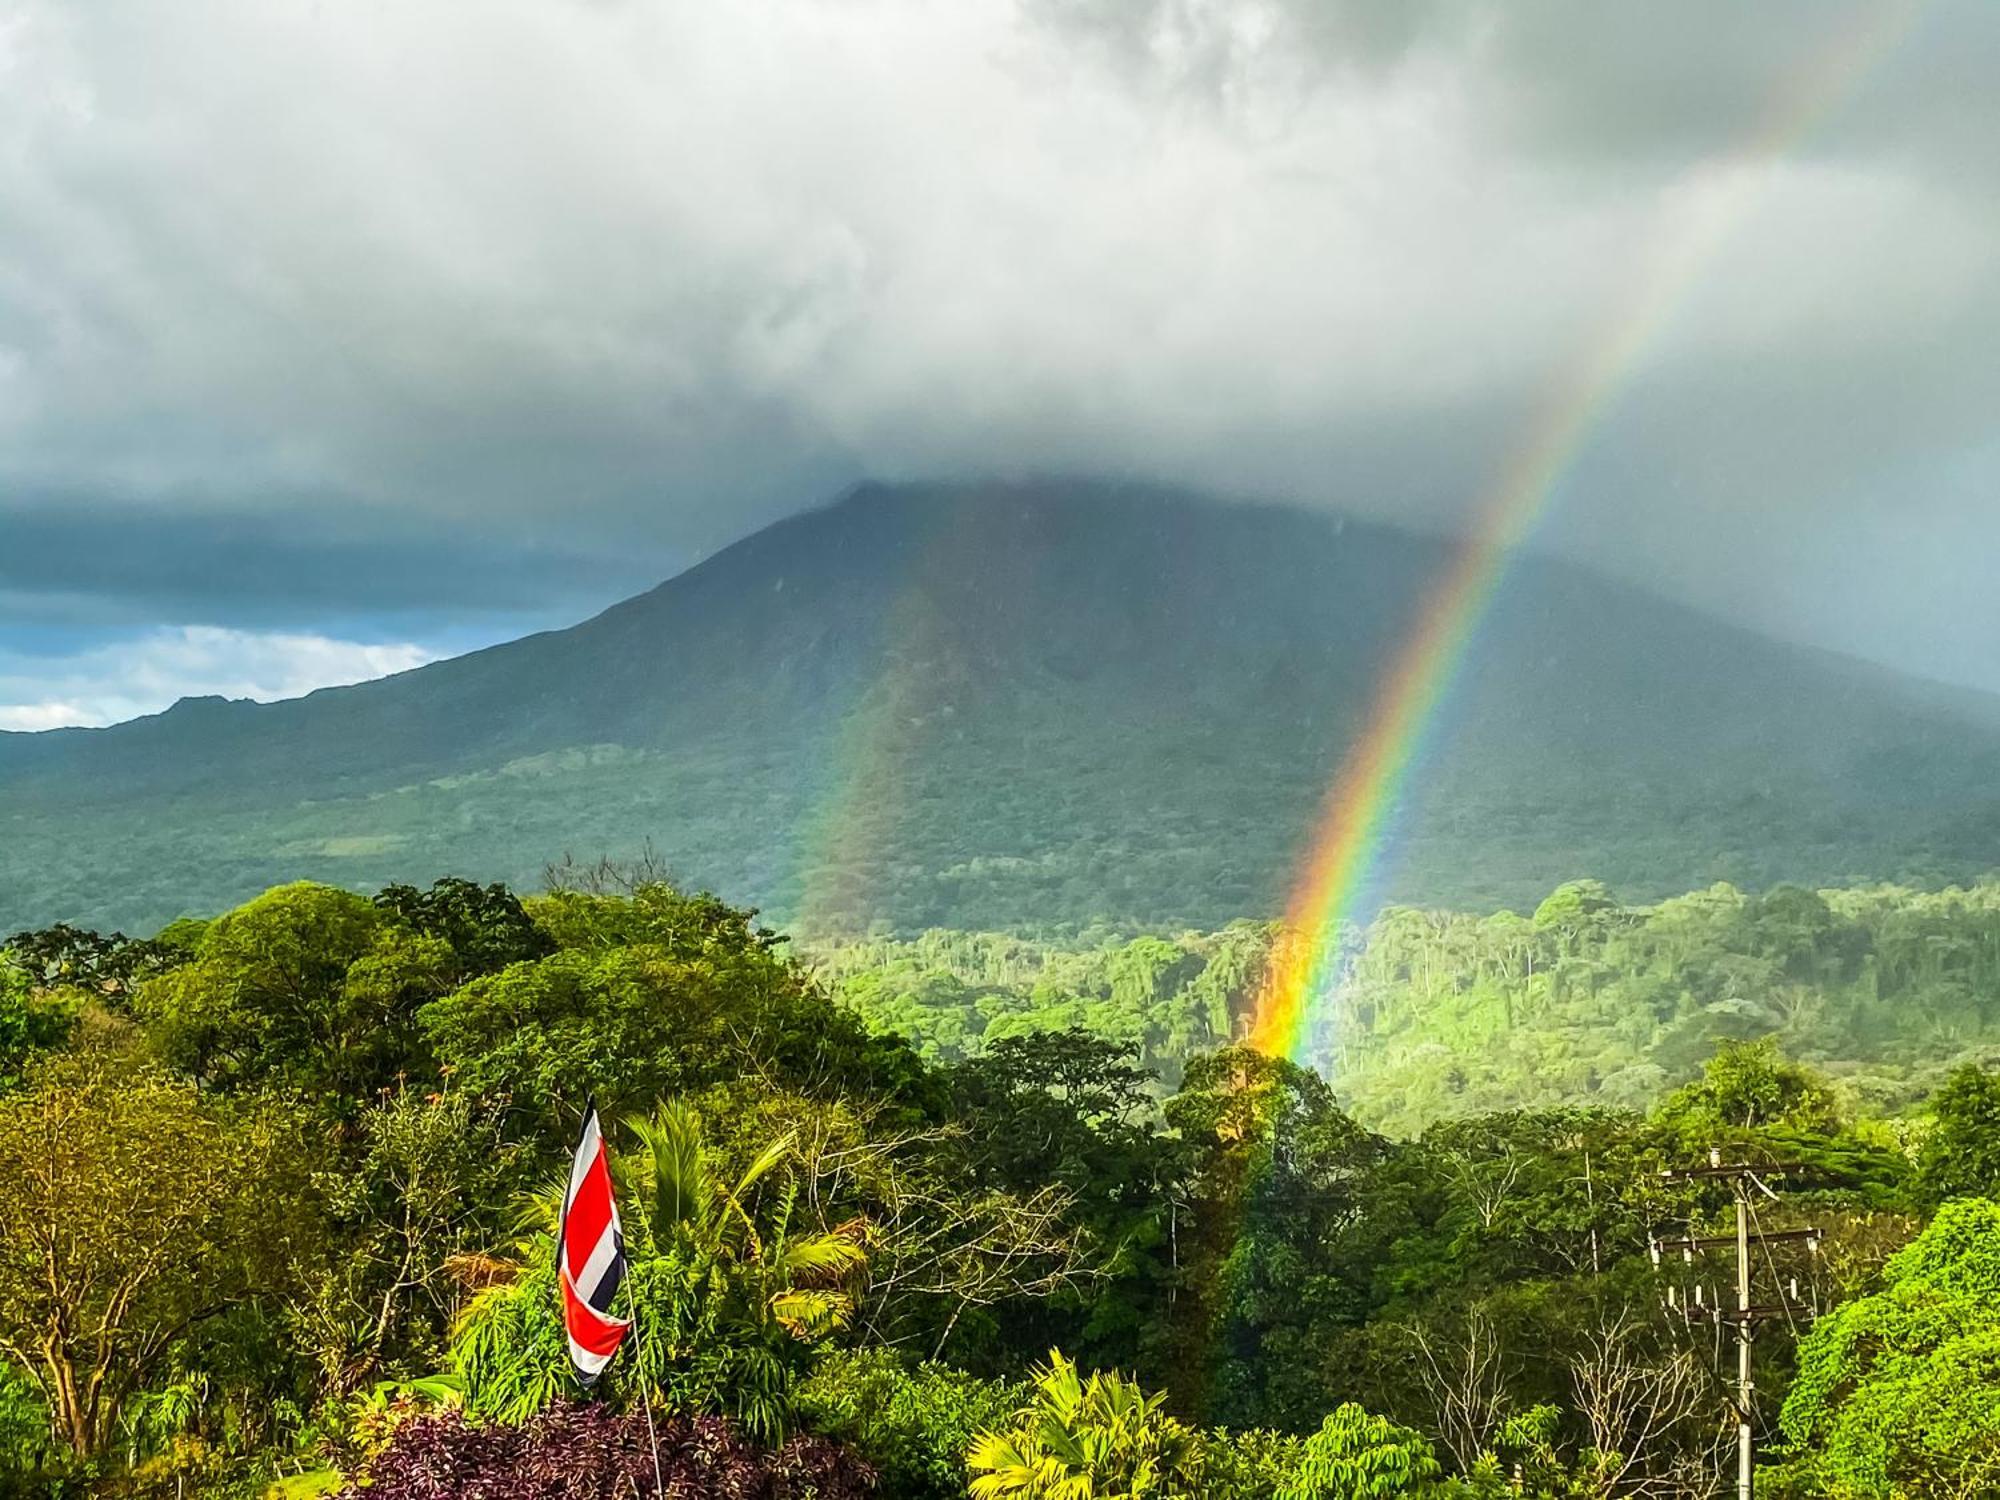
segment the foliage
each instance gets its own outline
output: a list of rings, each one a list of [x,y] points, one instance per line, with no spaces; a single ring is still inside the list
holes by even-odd
[[[639,1125],[640,1160],[623,1180],[636,1191],[638,1212],[628,1216],[630,1355],[607,1385],[620,1393],[642,1385],[676,1409],[726,1414],[760,1439],[780,1440],[793,1424],[793,1389],[812,1347],[845,1324],[854,1304],[842,1281],[866,1260],[856,1235],[796,1228],[796,1185],[775,1177],[794,1152],[789,1136],[766,1142],[740,1175],[722,1176],[705,1146],[698,1116],[684,1104],[668,1103]],[[555,1282],[553,1234],[545,1230],[529,1238],[518,1273],[487,1288],[469,1307],[456,1334],[451,1358],[465,1378],[472,1411],[517,1422],[552,1402],[568,1379],[568,1358]],[[556,1204],[543,1202],[539,1211],[551,1220]]]
[[[628,898],[557,892],[534,903],[534,919],[562,946],[549,956],[475,979],[423,1009],[421,1027],[439,1062],[455,1083],[476,1093],[506,1096],[550,1128],[576,1117],[588,1096],[608,1111],[626,1112],[754,1068],[805,1089],[872,1088],[892,1093],[919,1077],[920,1067],[901,1045],[869,1035],[854,1016],[832,1005],[740,914],[708,898],[648,886]]]
[[[1829,1090],[1810,1071],[1781,1057],[1773,1038],[1750,1041],[1725,1041],[1705,1065],[1700,1080],[1672,1093],[1658,1108],[1659,1119],[1686,1146],[1737,1139],[1761,1127],[1779,1126],[1794,1130],[1827,1133],[1837,1124],[1837,1112]]]
[[[1345,1403],[1328,1415],[1317,1432],[1305,1441],[1294,1476],[1278,1491],[1278,1500],[1373,1500],[1412,1493],[1441,1472],[1428,1441],[1419,1433],[1368,1413],[1353,1403]]]
[[[1295,1479],[1304,1451],[1304,1438],[1260,1428],[1238,1429],[1215,1428],[1202,1432],[1199,1449],[1200,1493],[1215,1500],[1273,1500]]]
[[[970,1115],[933,1125],[867,1096],[832,1100],[773,1089],[756,1080],[743,1079],[705,1091],[696,1102],[719,1155],[739,1166],[753,1162],[773,1137],[786,1136],[797,1142],[792,1164],[802,1226],[842,1239],[860,1235],[867,1250],[866,1274],[856,1280],[853,1333],[872,1342],[930,1350],[934,1359],[950,1354],[981,1369],[980,1351],[1020,1349],[1016,1331],[1042,1313],[1057,1321],[1074,1320],[1095,1282],[1095,1252],[1077,1222],[1077,1199],[1062,1184],[1036,1178],[1017,1184],[994,1180],[993,1157],[1006,1152],[1007,1132]]]
[[[1323,1393],[1314,1378],[1312,1352],[1328,1328],[1355,1318],[1363,1309],[1363,1290],[1323,1260],[1323,1247],[1339,1243],[1361,1214],[1367,1180],[1389,1159],[1387,1145],[1345,1116],[1319,1075],[1241,1047],[1193,1058],[1180,1091],[1165,1104],[1165,1119],[1178,1135],[1184,1155],[1181,1182],[1189,1223],[1174,1230],[1180,1257],[1179,1292],[1183,1305],[1168,1354],[1169,1381],[1186,1410],[1241,1425],[1304,1426],[1324,1410]]]
[[[768,1450],[746,1441],[726,1421],[710,1416],[663,1415],[652,1425],[638,1412],[615,1413],[601,1406],[567,1403],[552,1406],[520,1426],[475,1422],[455,1413],[416,1418],[400,1427],[386,1449],[369,1464],[360,1484],[342,1493],[346,1500],[622,1500],[652,1496],[677,1500],[858,1500],[872,1492],[873,1476],[861,1462],[822,1439],[802,1437]]]
[[[1946,1203],[1930,1226],[1884,1269],[1882,1290],[1837,1307],[1800,1344],[1798,1373],[1780,1417],[1785,1434],[1801,1452],[1797,1477],[1838,1500],[1868,1496],[1911,1497],[1987,1495],[2000,1488],[2000,1204],[1979,1198]]]
[[[1055,1184],[1065,1193],[1061,1222],[1100,1256],[1096,1274],[1087,1286],[1051,1287],[1049,1296],[1017,1304],[1004,1334],[1018,1348],[1041,1336],[1064,1339],[1103,1363],[1141,1358],[1144,1335],[1174,1283],[1159,1209],[1177,1169],[1172,1148],[1157,1129],[1152,1075],[1134,1064],[1134,1048],[1074,1030],[1027,1033],[994,1041],[984,1053],[951,1069],[952,1106],[968,1144],[961,1169],[979,1184],[1025,1200]]]
[[[929,1363],[910,1368],[887,1349],[877,1347],[834,1352],[821,1360],[797,1392],[801,1419],[812,1428],[849,1446],[878,1471],[884,1493],[906,1500],[956,1500],[964,1495],[969,1481],[966,1457],[980,1431],[1002,1427],[1020,1405],[1020,1388],[1006,1383],[983,1380],[944,1365]]]
[[[420,934],[445,941],[455,960],[452,979],[456,984],[476,975],[497,972],[512,964],[543,957],[556,946],[544,930],[534,922],[517,896],[503,884],[479,885],[457,877],[443,877],[423,892],[404,883],[388,885],[374,897],[374,904]]]
[[[496,1112],[458,1089],[429,1095],[401,1088],[360,1110],[350,1149],[319,1172],[316,1182],[325,1210],[326,1245],[306,1285],[288,1299],[287,1312],[294,1339],[316,1369],[320,1399],[336,1401],[385,1378],[408,1379],[438,1368],[444,1358],[446,1334],[462,1303],[463,1286],[454,1272],[487,1246],[511,1186],[519,1180],[523,1149],[505,1138]]]
[[[153,939],[132,939],[119,932],[103,934],[62,922],[41,930],[19,932],[0,945],[0,977],[10,973],[27,981],[35,989],[75,989],[113,1000],[124,999],[141,979],[167,971],[186,961],[201,924],[181,922],[170,925]]]
[[[51,1468],[62,1463],[63,1452],[53,1440],[49,1410],[37,1382],[24,1371],[0,1362],[0,1500],[56,1491],[57,1483]]]
[[[1184,1059],[1235,1039],[1264,970],[1273,924],[1239,922],[1211,935],[1117,937],[1073,944],[1038,943],[1013,934],[932,931],[907,942],[885,940],[831,944],[809,955],[840,997],[880,1028],[906,1037],[931,1056],[947,1061],[994,1055],[1008,1045],[1066,1033],[1084,1032],[1129,1054],[1136,1065],[1176,1084]]]
[[[207,1084],[233,1089],[271,1083],[292,1086],[333,1101],[367,1097],[424,1061],[415,1019],[419,1008],[445,990],[454,964],[447,944],[392,923],[366,898],[329,887],[301,883],[278,887],[215,920],[199,938],[192,961],[139,987],[134,1005],[164,1061]]]
[[[289,1278],[304,1195],[294,1157],[296,1124],[275,1110],[226,1110],[172,1079],[99,1053],[45,1063],[25,1090],[0,1104],[0,1248],[0,1353],[35,1376],[49,1401],[57,1434],[80,1459],[108,1449],[126,1407],[197,1326],[256,1295],[281,1291]]]
[[[37,988],[19,971],[0,965],[0,1095],[20,1085],[30,1060],[67,1042],[78,1023],[80,1004],[69,994]]]
[[[1198,1438],[1164,1410],[1165,1393],[1149,1393],[1117,1373],[1098,1372],[1085,1377],[1058,1351],[1052,1351],[1047,1366],[1034,1374],[1034,1399],[1017,1413],[1012,1425],[977,1436],[968,1452],[972,1500],[1162,1500],[1199,1494]]]
[[[1979,1066],[1969,1064],[1955,1071],[1930,1100],[1931,1127],[1923,1135],[1917,1155],[1915,1182],[1916,1194],[1932,1207],[1954,1197],[2000,1197],[2000,1076]]]
[[[1486,917],[1392,909],[1373,922],[1345,993],[1324,1019],[1342,1041],[1338,1082],[1368,1122],[1404,1132],[1440,1116],[1576,1102],[1645,1108],[1726,1043],[1773,1041],[1794,1057],[1846,1077],[1814,1098],[1786,1095],[1787,1082],[1766,1073],[1754,1085],[1779,1091],[1761,1099],[1739,1091],[1753,1080],[1709,1078],[1707,1095],[1686,1100],[1695,1114],[1735,1130],[1785,1114],[1796,1129],[1819,1129],[1838,1090],[1881,1109],[1919,1096],[1934,1069],[1998,1039],[1986,1000],[2000,975],[2000,883],[1933,892],[1887,886],[1820,893],[1781,886],[1757,896],[1723,884],[1641,908],[1582,901],[1566,886],[1561,920],[1546,906],[1533,923],[1505,911]],[[1756,1053],[1739,1059],[1758,1073]]]

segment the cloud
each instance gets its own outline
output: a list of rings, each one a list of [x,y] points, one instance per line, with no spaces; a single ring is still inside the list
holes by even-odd
[[[777,0],[506,0],[327,6],[311,0],[139,0],[113,8],[17,0],[0,39],[0,524],[20,538],[0,582],[58,607],[263,628],[387,610],[554,610],[628,588],[859,478],[1070,470],[1163,477],[1448,526],[1481,492],[1569,352],[1627,312],[1646,257],[1721,195],[1742,206],[1600,410],[1547,541],[1766,624],[1920,663],[1971,659],[1938,632],[1934,597],[1897,580],[1936,552],[1882,519],[1918,514],[1963,556],[1996,542],[1986,430],[2000,397],[2000,192],[2000,9],[1959,0],[1774,0],[1769,6],[1308,0]],[[2000,635],[2000,606],[1974,587],[1954,596],[1974,635]],[[1858,594],[1854,548],[1877,564]]]
[[[163,710],[182,697],[212,695],[268,701],[411,669],[433,659],[434,653],[410,642],[364,643],[304,634],[258,633],[212,627],[158,629],[64,655],[32,655],[0,649],[0,730],[31,730],[107,724]]]
[[[596,608],[657,583],[689,560],[665,548],[618,552],[564,536],[553,515],[541,527],[503,543],[476,526],[443,527],[409,516],[354,517],[322,495],[289,504],[270,496],[263,511],[234,512],[94,503],[90,497],[21,495],[1,517],[7,546],[0,548],[0,629],[34,621],[72,626],[108,621],[127,625],[165,620],[270,627],[364,613],[429,630],[433,619],[511,621],[519,628],[569,623]]]

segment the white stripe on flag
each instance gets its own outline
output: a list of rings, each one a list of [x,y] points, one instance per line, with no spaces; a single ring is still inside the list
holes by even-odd
[[[569,1339],[568,1344],[572,1364],[584,1378],[594,1378],[608,1365],[615,1354],[597,1355],[580,1347],[573,1339]]]
[[[615,1262],[619,1249],[619,1238],[615,1213],[612,1222],[608,1225],[572,1283],[581,1299],[601,1312],[608,1312],[608,1308],[599,1302],[597,1294],[601,1284]]]
[[[573,1159],[572,1168],[563,1203],[563,1215],[566,1219],[589,1168],[602,1147],[601,1134],[598,1117],[593,1108],[584,1123],[584,1129]]]

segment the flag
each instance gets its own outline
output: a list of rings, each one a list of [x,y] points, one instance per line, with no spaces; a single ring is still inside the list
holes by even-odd
[[[557,1262],[569,1352],[579,1381],[590,1385],[612,1359],[631,1324],[610,1312],[626,1271],[625,1252],[599,1120],[594,1105],[587,1110],[564,1201],[557,1248]]]

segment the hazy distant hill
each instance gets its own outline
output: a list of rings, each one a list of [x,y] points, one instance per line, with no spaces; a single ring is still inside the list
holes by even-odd
[[[532,883],[549,857],[633,852],[648,838],[683,877],[816,928],[1196,923],[1275,911],[1326,782],[1363,718],[1376,673],[1445,553],[1442,543],[1383,527],[1111,486],[1048,484],[1021,488],[871,487],[762,532],[591,621],[387,679],[269,706],[201,699],[114,729],[0,736],[0,929],[63,917],[140,928],[302,875],[362,886],[451,872]],[[1527,562],[1509,580],[1411,804],[1387,895],[1479,908],[1534,900],[1560,878],[1592,873],[1633,899],[1727,878],[1742,883],[1962,876],[2000,865],[2000,715],[1990,701],[1769,640],[1562,565]]]

